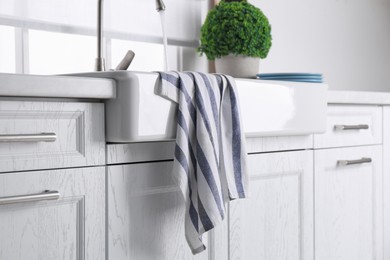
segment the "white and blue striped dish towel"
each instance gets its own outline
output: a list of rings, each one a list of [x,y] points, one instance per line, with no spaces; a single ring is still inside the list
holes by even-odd
[[[161,83],[157,85],[156,93],[178,104],[176,142],[173,169],[173,173],[183,193],[186,206],[185,223],[186,239],[193,253],[196,254],[206,249],[202,241],[202,234],[213,228],[224,219],[226,212],[226,203],[230,200],[245,198],[247,191],[247,174],[245,140],[241,120],[237,93],[234,79],[230,76],[219,74],[207,74],[196,72],[160,72]]]

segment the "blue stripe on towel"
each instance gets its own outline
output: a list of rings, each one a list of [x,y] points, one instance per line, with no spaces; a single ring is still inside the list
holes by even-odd
[[[210,121],[206,111],[202,95],[199,89],[199,87],[200,86],[196,85],[196,89],[195,96],[196,107],[198,110],[202,118],[205,125],[207,131],[207,135],[209,138],[212,144],[214,156],[216,163],[216,165],[219,165],[217,153],[216,155],[216,145],[213,137],[213,133],[212,133]]]
[[[209,217],[198,195],[198,204],[200,220],[201,220],[203,226],[205,231],[211,230],[214,226]]]
[[[223,83],[222,76],[220,75],[215,75],[216,77],[217,83],[219,87],[220,94],[222,97],[223,89]]]
[[[199,166],[204,177],[209,186],[211,192],[213,196],[219,211],[222,218],[223,220],[224,216],[224,211],[222,205],[222,199],[219,192],[216,182],[214,178],[213,172],[212,172],[208,161],[199,143],[197,143],[197,150],[198,166]]]
[[[178,111],[178,117],[177,121],[179,126],[182,128],[185,133],[185,137],[187,138],[189,152],[190,154],[190,158],[195,171],[196,171],[196,158],[194,152],[194,150],[189,137],[189,132],[186,121],[180,109]],[[195,177],[197,181],[197,177],[195,173]]]
[[[171,83],[172,85],[177,86],[178,86],[179,78],[180,77],[169,74],[160,74],[163,80],[165,80]]]
[[[239,114],[237,100],[235,93],[232,90],[232,86],[228,83],[230,91],[230,96],[232,115],[232,138],[233,154],[232,152],[233,159],[233,163],[234,173],[236,188],[240,198],[244,198],[245,194],[242,182],[242,177],[241,154],[241,130],[240,121],[238,116]]]
[[[191,117],[193,124],[196,125],[196,110],[191,97],[190,96],[187,90],[183,84],[183,82],[181,82],[179,88],[178,86],[180,93],[181,91],[184,96],[186,101],[188,111]]]
[[[190,180],[189,175],[189,166],[184,153],[181,148],[177,145],[175,147],[175,157],[185,170],[187,174],[188,178],[189,199],[190,201],[189,212],[191,220],[197,232],[199,232],[199,228],[198,221],[199,216],[193,204],[192,197],[192,192]]]

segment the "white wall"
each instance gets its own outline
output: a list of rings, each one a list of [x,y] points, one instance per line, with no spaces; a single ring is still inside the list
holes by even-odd
[[[27,21],[27,24],[32,21],[39,21],[53,24],[91,28],[96,28],[97,4],[98,0],[0,0],[0,16],[16,17]],[[161,36],[161,27],[159,15],[156,11],[155,0],[104,0],[104,13],[103,18],[105,30],[139,35],[154,36]],[[197,41],[201,22],[202,5],[205,5],[203,0],[164,0],[166,7],[166,11],[167,29],[169,38],[187,41]]]
[[[331,89],[390,91],[390,0],[267,0],[250,0],[251,3],[261,8],[270,20],[273,32],[273,45],[267,59],[263,60],[261,64],[261,72],[322,72],[326,81]]]
[[[267,59],[261,62],[261,72],[321,72],[331,89],[380,90],[390,92],[390,0],[248,0],[253,4],[261,8],[271,21],[273,33],[273,46]],[[8,21],[8,17],[20,17],[26,20],[27,25],[35,25],[30,28],[47,30],[44,25],[36,25],[30,22],[36,20],[60,24],[58,32],[79,33],[74,27],[61,29],[63,25],[79,26],[95,29],[96,9],[96,0],[0,0],[0,23],[13,26]],[[207,4],[206,0],[165,0],[167,7],[168,33],[170,40],[182,41],[183,45],[181,59],[172,60],[179,65],[170,67],[188,70],[208,70],[204,56],[200,59],[194,48],[196,44],[202,16],[201,12]],[[158,14],[154,11],[154,0],[106,0],[105,30],[120,31],[130,34],[124,40],[160,42],[161,32]],[[0,32],[1,40],[0,45],[0,71],[8,72],[15,62],[6,58],[1,48],[11,53],[4,40],[10,40],[9,44],[16,44],[14,52],[17,59],[24,59],[19,53],[26,54],[26,49],[22,52],[14,39],[9,39],[4,30]],[[95,31],[81,30],[91,37]],[[54,54],[59,47],[52,44]],[[28,57],[19,63],[28,64]],[[90,57],[92,65],[85,66],[89,68],[93,66],[93,57]],[[137,55],[138,59],[146,60],[141,55]],[[118,62],[115,58],[112,62],[114,66]],[[133,44],[129,42],[128,48],[133,48]],[[145,53],[150,46],[145,44]],[[45,73],[43,68],[39,73]],[[47,73],[54,73],[48,69]],[[68,68],[72,71],[77,68]]]

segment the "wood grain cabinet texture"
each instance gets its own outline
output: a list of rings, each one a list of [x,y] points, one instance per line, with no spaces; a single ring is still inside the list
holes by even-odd
[[[87,168],[60,170],[54,170],[0,174],[0,200],[4,197],[42,193],[46,190],[58,191],[61,195],[58,200],[46,200],[0,205],[0,260],[79,260],[83,259],[94,260],[103,260],[105,256],[105,167],[91,167]]]
[[[287,152],[251,155],[249,157],[250,193],[247,199],[230,202],[229,227],[229,260],[280,260],[284,259],[293,260],[313,260],[313,151],[299,151],[297,152]]]
[[[108,197],[108,232],[107,236],[108,242],[108,259],[123,260],[202,260],[209,259],[209,250],[193,256],[187,244],[184,234],[184,204],[181,192],[175,184],[171,174],[172,162],[156,162],[154,163],[145,163],[109,166],[107,183]],[[208,242],[206,235],[205,240],[206,246]]]
[[[251,184],[249,199],[236,201],[230,204],[228,217],[223,223],[205,237],[207,250],[196,256],[191,254],[184,236],[184,207],[181,193],[175,185],[171,171],[172,162],[140,163],[108,166],[107,188],[108,192],[108,259],[168,260],[175,259],[219,260],[236,259],[250,260],[263,259],[275,260],[282,259],[313,259],[313,151],[300,151],[251,155],[249,157]]]
[[[390,173],[390,117],[390,108],[381,106],[347,105],[330,105],[326,133],[313,136],[284,138],[285,144],[278,143],[279,138],[247,139],[250,152],[249,159],[250,189],[249,198],[231,202],[228,206],[228,218],[219,226],[210,232],[207,237],[208,251],[196,256],[191,254],[185,242],[183,224],[184,211],[180,192],[175,185],[170,172],[171,162],[147,162],[147,160],[168,160],[167,152],[172,150],[171,144],[154,148],[150,143],[146,149],[142,144],[128,145],[110,145],[108,151],[109,163],[117,164],[108,167],[107,191],[108,213],[108,259],[164,260],[168,259],[249,260],[390,260]],[[276,147],[286,147],[277,151]]]
[[[56,142],[0,142],[0,200],[10,196],[35,194],[50,190],[60,191],[60,199],[35,201],[0,205],[0,260],[44,259],[168,260],[390,260],[390,176],[390,112],[390,107],[348,105],[330,105],[327,132],[321,135],[298,137],[283,137],[248,139],[250,187],[248,199],[230,202],[227,206],[228,214],[224,222],[205,236],[206,251],[195,256],[190,252],[184,234],[184,206],[182,196],[171,174],[173,142],[158,143],[104,144],[104,106],[98,103],[29,101],[1,101],[0,106],[0,137],[25,134],[56,133]],[[371,162],[342,165],[337,161],[355,161],[370,157]],[[353,129],[340,130],[343,125]]]
[[[315,154],[314,159],[315,170],[314,181],[315,198],[314,202],[315,208],[315,260],[386,260],[390,258],[384,258],[384,225],[383,156],[383,129],[383,106],[329,105],[328,111],[327,133],[320,135],[314,135]]]
[[[172,144],[168,143],[159,146],[136,144],[108,145],[108,162],[117,165],[108,166],[108,259],[165,260],[169,259],[250,260],[390,260],[390,173],[390,133],[390,108],[381,106],[347,105],[329,105],[326,134],[302,137],[248,139],[250,186],[249,198],[231,202],[228,206],[228,218],[207,235],[208,250],[195,257],[190,253],[184,238],[183,219],[184,214],[180,191],[176,188],[171,175],[171,162],[146,162],[170,159],[168,152],[172,153]],[[353,162],[349,165],[343,165],[346,161]]]
[[[382,144],[382,129],[383,125],[382,110],[382,106],[342,105],[328,105],[327,118],[327,126],[325,134],[318,134],[314,135],[314,148],[316,149],[338,147],[342,147],[381,144]]]
[[[42,101],[8,101],[0,101],[0,260],[84,260],[105,260],[105,172],[104,105],[97,103]],[[59,197],[51,200],[36,197],[48,195],[47,190],[59,192]],[[46,134],[55,135],[55,140],[46,140]],[[21,196],[30,200],[21,202]]]
[[[52,133],[56,134],[57,138],[54,142],[20,142],[14,141],[0,142],[0,172],[22,171],[29,170],[74,167],[78,167],[96,165],[105,165],[104,118],[104,109],[103,104],[95,103],[27,101],[0,101],[0,136],[4,137],[24,134],[31,134],[38,135],[44,133]]]
[[[383,151],[383,158],[384,172],[383,176],[384,206],[384,260],[390,259],[390,106],[385,106],[383,111],[384,125],[383,140],[384,138]]]
[[[366,260],[383,259],[383,209],[382,146],[368,146],[349,148],[327,149],[315,151],[315,250],[315,260],[347,260],[351,259]],[[362,158],[371,158],[372,162],[368,163],[345,165],[338,163],[339,160],[358,160]]]

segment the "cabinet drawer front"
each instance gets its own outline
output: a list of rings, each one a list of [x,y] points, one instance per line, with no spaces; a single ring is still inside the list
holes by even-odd
[[[105,167],[90,167],[79,169],[54,170],[0,174],[0,259],[41,259],[74,260],[78,259],[103,260],[105,255]],[[58,191],[58,197],[49,200],[45,197],[37,198],[37,194],[45,194],[45,190]],[[27,202],[20,199],[25,198],[36,198]],[[5,200],[9,204],[4,204]]]
[[[327,124],[327,133],[314,135],[314,148],[325,148],[351,146],[378,144],[382,143],[382,108],[377,106],[344,106],[330,105],[328,107]]]
[[[0,172],[55,168],[70,167],[92,165],[103,165],[105,161],[104,136],[104,111],[103,104],[93,103],[37,102],[2,101],[0,104]]]
[[[315,222],[315,259],[319,260],[340,259],[383,259],[383,200],[382,185],[383,181],[381,145],[347,148],[330,149],[315,151]]]

